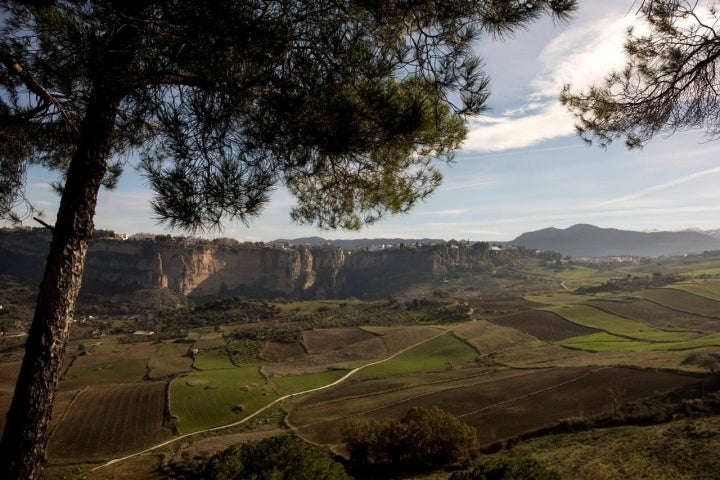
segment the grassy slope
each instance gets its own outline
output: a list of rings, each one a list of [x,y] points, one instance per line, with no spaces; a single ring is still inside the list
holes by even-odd
[[[545,462],[565,479],[621,480],[645,478],[659,480],[714,479],[720,470],[720,456],[716,455],[720,448],[720,416],[713,416],[691,420],[682,420],[660,425],[645,427],[632,426],[601,429],[571,434],[547,436],[515,445],[511,450],[498,453],[488,457],[506,457],[531,456]]]

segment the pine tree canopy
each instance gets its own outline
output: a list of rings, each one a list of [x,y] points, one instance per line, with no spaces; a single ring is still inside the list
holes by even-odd
[[[6,68],[0,70],[0,215],[13,216],[24,199],[24,174],[32,163],[64,172],[72,158],[91,97],[100,93],[118,104],[104,184],[113,187],[124,165],[140,167],[154,193],[153,208],[158,217],[172,226],[193,230],[219,226],[225,218],[246,221],[259,214],[275,188],[283,183],[298,200],[292,219],[326,228],[357,228],[375,221],[385,213],[402,213],[432,192],[441,182],[437,161],[449,161],[465,137],[464,118],[482,111],[490,86],[472,46],[481,35],[505,35],[548,12],[562,19],[574,8],[575,1],[468,1],[290,0],[278,1],[190,0],[12,1],[0,1],[0,59]]]

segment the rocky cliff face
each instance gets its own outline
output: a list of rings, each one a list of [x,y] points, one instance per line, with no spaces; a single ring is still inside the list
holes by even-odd
[[[369,296],[382,295],[385,288],[419,280],[444,272],[448,262],[454,262],[458,249],[449,247],[396,249],[377,252],[361,251],[346,251],[334,246],[299,246],[252,244],[215,245],[211,243],[196,245],[174,239],[155,241],[97,239],[92,242],[88,255],[83,284],[85,292],[106,294],[139,289],[169,288],[185,296],[206,297],[224,293],[243,293],[312,296]],[[39,283],[50,238],[49,232],[37,229],[29,231],[0,231],[0,274],[12,274],[32,283]]]

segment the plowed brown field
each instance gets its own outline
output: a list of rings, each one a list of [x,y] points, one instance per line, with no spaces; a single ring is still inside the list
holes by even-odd
[[[341,348],[347,345],[369,339],[375,336],[371,333],[357,327],[352,327],[348,328],[335,328],[311,330],[303,332],[303,337],[305,345],[309,353],[321,353]]]
[[[91,386],[77,396],[67,410],[64,417],[51,437],[48,453],[54,461],[75,459],[84,460],[105,458],[127,452],[133,452],[141,450],[171,437],[173,431],[163,426],[166,384],[162,382],[146,382],[135,384],[121,384],[97,386]]]
[[[675,310],[647,300],[637,298],[626,300],[591,300],[588,304],[613,314],[637,320],[649,326],[660,329],[701,331],[707,333],[715,333],[720,327],[720,320],[713,319]]]
[[[598,330],[582,326],[571,322],[552,312],[544,311],[530,310],[528,311],[502,316],[491,319],[492,322],[503,326],[515,328],[547,341],[558,341],[568,338],[596,333]]]
[[[301,435],[314,442],[328,444],[340,443],[340,426],[350,418],[368,418],[401,417],[412,407],[438,405],[477,428],[481,446],[553,424],[566,417],[596,415],[610,410],[622,404],[648,397],[658,392],[669,391],[696,381],[693,377],[662,372],[613,367],[599,368],[584,367],[543,370],[511,376],[504,371],[494,382],[485,377],[478,377],[477,381],[463,386],[446,389],[392,402],[391,397],[383,396],[384,404],[372,403],[372,397],[346,398],[323,404],[325,411],[340,410],[352,413],[325,421],[316,421],[310,405],[301,405],[287,417],[290,423],[298,428]],[[350,408],[342,402],[354,403],[357,408]]]
[[[271,362],[281,362],[291,358],[306,354],[306,352],[300,342],[284,343],[272,341],[265,342],[265,344],[260,354],[261,359]]]
[[[658,288],[641,292],[640,296],[658,304],[680,311],[701,315],[720,318],[720,302],[715,301],[705,297],[670,288]]]

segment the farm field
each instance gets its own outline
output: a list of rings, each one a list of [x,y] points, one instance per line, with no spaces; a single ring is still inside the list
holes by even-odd
[[[654,328],[666,330],[695,331],[708,334],[717,332],[720,325],[720,320],[705,317],[685,312],[681,312],[637,296],[625,296],[612,298],[588,300],[588,305],[618,316],[634,319]]]
[[[545,310],[555,313],[576,324],[602,331],[613,335],[625,337],[642,341],[659,342],[670,342],[690,340],[699,336],[696,332],[684,331],[666,331],[650,327],[641,322],[628,318],[620,317],[586,305],[563,305],[552,307],[546,307]]]
[[[676,345],[676,343],[668,343],[654,344],[615,335],[605,332],[599,332],[591,334],[564,339],[556,342],[560,346],[577,349],[586,350],[594,352],[621,351],[632,350],[637,351],[644,350],[648,350],[653,346],[660,346],[665,347],[669,345]]]
[[[671,288],[683,291],[696,295],[703,296],[715,301],[720,301],[720,286],[717,280],[694,280],[692,281],[679,283],[667,286],[666,288]]]
[[[720,319],[720,303],[704,296],[697,295],[673,288],[662,288],[643,291],[638,294],[648,300],[669,308],[683,312]]]
[[[159,344],[156,351],[150,357],[147,362],[148,374],[148,378],[152,380],[164,379],[172,376],[192,370],[193,362],[192,358],[189,354],[189,350],[192,345],[184,342],[168,341]]]
[[[529,311],[493,318],[492,322],[496,324],[517,329],[529,334],[537,337],[543,340],[552,341],[562,340],[567,338],[595,333],[596,329],[583,326],[569,321],[557,314],[553,312],[541,310],[529,310]]]
[[[60,382],[60,389],[73,388],[89,385],[121,383],[135,383],[143,381],[147,371],[147,361],[157,351],[158,345],[149,342],[135,343],[122,343],[116,336],[107,336],[102,339],[85,344],[85,355],[76,355],[72,365]],[[74,348],[78,349],[79,343],[75,343]],[[73,343],[68,348],[72,353]]]
[[[182,434],[220,426],[238,421],[248,414],[266,405],[277,398],[277,394],[267,386],[265,378],[260,374],[257,367],[233,367],[187,374],[176,378],[171,382],[169,396],[169,410],[171,415],[176,418],[178,431]]]
[[[638,400],[657,392],[672,390],[697,381],[695,377],[660,372],[621,368],[586,368],[549,369],[494,379],[492,375],[479,377],[472,383],[420,394],[409,398],[389,395],[366,397],[352,397],[335,399],[332,403],[322,402],[315,409],[312,403],[323,396],[311,396],[290,413],[287,421],[313,442],[336,444],[340,441],[339,427],[350,418],[369,418],[400,417],[412,406],[426,406],[439,405],[478,429],[480,444],[486,446],[500,440],[542,428],[570,415],[594,415],[606,412],[621,403]],[[318,409],[332,411],[334,419],[317,421]]]
[[[686,277],[674,284],[650,289],[578,294],[572,288],[598,285],[610,279],[643,274],[711,271],[720,265],[720,258],[703,258],[599,269],[579,265],[558,272],[535,263],[491,277],[475,273],[427,282],[432,294],[417,298],[394,295],[386,301],[262,301],[264,310],[277,312],[275,319],[242,317],[245,323],[206,325],[153,341],[140,341],[129,334],[72,340],[65,361],[65,373],[55,405],[49,454],[53,468],[83,466],[137,452],[180,435],[197,433],[145,457],[149,469],[178,456],[181,449],[205,456],[235,438],[246,440],[293,429],[310,442],[329,445],[341,453],[340,426],[349,419],[400,418],[413,406],[441,406],[476,428],[483,448],[557,424],[567,418],[587,418],[613,412],[624,405],[691,385],[720,368],[720,280]],[[17,352],[7,351],[0,366],[0,409],[8,409],[17,368]],[[245,424],[214,433],[205,430],[237,423],[286,395],[290,396]],[[106,477],[92,474],[88,478],[122,478],[115,464]],[[470,314],[443,318],[443,314],[465,308]],[[337,385],[324,388],[357,368],[357,372]],[[139,458],[127,463],[141,469]],[[112,321],[113,329],[129,319]],[[535,275],[523,286],[521,277]],[[546,451],[544,458],[558,458]]]
[[[303,342],[309,354],[320,353],[341,348],[347,345],[372,338],[374,335],[368,331],[357,327],[350,327],[348,328],[329,328],[312,330],[303,332]]]
[[[166,384],[162,382],[148,382],[144,383],[89,386],[77,393],[52,435],[48,451],[49,457],[65,461],[89,459],[93,460],[109,458],[114,455],[138,451],[172,437],[172,430],[164,426],[164,417]]]
[[[550,342],[545,341],[515,328],[499,325],[486,321],[479,320],[458,326],[454,330],[454,334],[473,347],[478,353],[478,360],[481,364],[498,365],[522,368],[529,367],[571,359],[578,359],[578,352],[560,347]]]
[[[271,362],[281,362],[291,358],[301,356],[307,352],[299,341],[291,343],[286,343],[274,341],[267,341],[261,350],[260,357],[264,360]]]
[[[443,334],[409,350],[386,362],[368,367],[360,372],[358,378],[362,379],[390,377],[402,373],[425,372],[439,371],[453,368],[454,365],[460,365],[474,360],[477,355],[477,351],[451,334]]]
[[[581,265],[574,265],[569,268],[557,271],[549,267],[538,267],[526,270],[533,275],[556,279],[559,283],[564,282],[568,289],[573,289],[585,285],[604,282],[613,277],[618,272],[597,269],[589,266]]]

